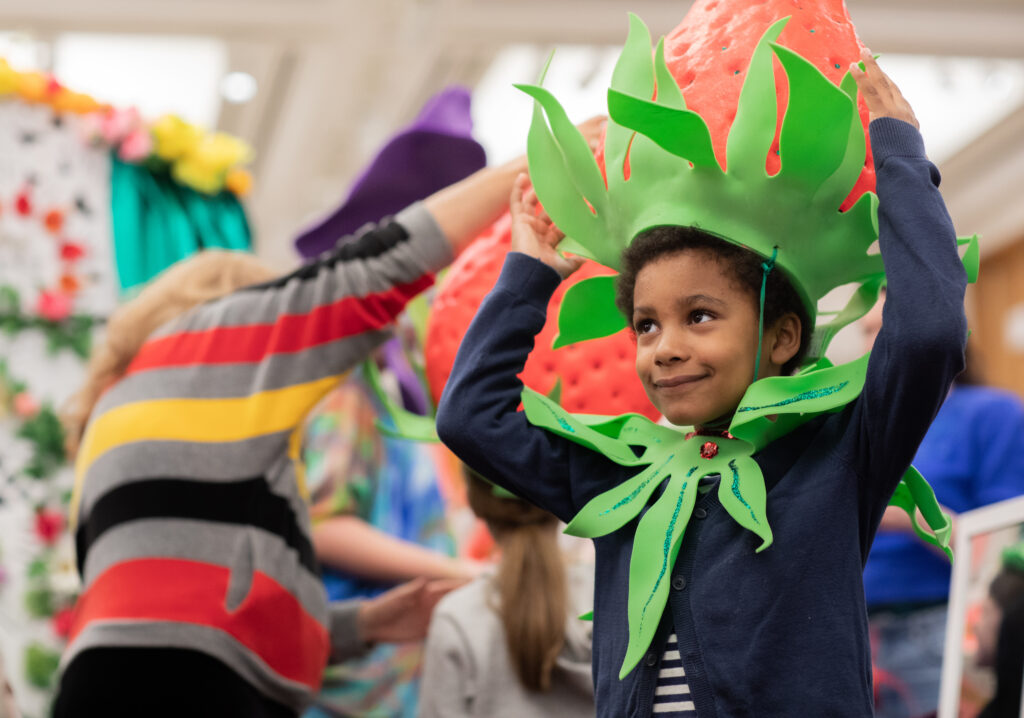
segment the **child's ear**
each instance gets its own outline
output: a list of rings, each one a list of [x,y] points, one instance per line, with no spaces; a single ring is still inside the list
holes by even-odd
[[[800,318],[794,313],[785,313],[775,324],[774,331],[774,340],[771,347],[770,360],[773,364],[783,366],[799,352],[802,334],[802,324]]]

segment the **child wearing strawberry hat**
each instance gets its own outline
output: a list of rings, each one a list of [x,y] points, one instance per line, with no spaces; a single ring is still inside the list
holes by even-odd
[[[861,570],[887,503],[922,512],[932,531],[919,534],[948,550],[949,522],[910,460],[962,364],[966,330],[962,299],[968,278],[912,110],[866,49],[838,87],[802,56],[776,41],[787,21],[773,22],[752,53],[728,141],[727,169],[723,171],[702,115],[687,109],[660,45],[652,60],[647,30],[636,18],[612,80],[603,174],[556,100],[541,87],[523,87],[537,102],[528,148],[534,195],[521,175],[512,193],[513,245],[500,277],[466,334],[438,409],[438,434],[468,465],[498,485],[568,521],[567,533],[593,538],[596,550],[593,666],[598,716],[871,716],[871,666]],[[575,416],[516,379],[543,324],[550,294],[581,264],[583,256],[620,270],[620,279],[583,288],[588,311],[566,316],[574,300],[567,292],[559,325],[584,338],[608,332],[607,314],[617,306],[636,339],[636,370],[653,405],[683,433],[638,416]],[[884,327],[871,355],[834,367],[822,354],[835,332],[870,309],[884,281],[889,285]],[[878,189],[839,211],[865,164],[866,144],[857,109],[857,92],[867,104]],[[852,301],[830,321],[816,324],[818,300],[835,286],[857,284]],[[777,129],[775,58],[788,80],[788,105]],[[769,174],[764,163],[777,146],[779,170]]]

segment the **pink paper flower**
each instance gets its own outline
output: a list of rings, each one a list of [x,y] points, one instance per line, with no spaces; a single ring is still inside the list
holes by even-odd
[[[35,531],[37,536],[47,545],[53,545],[58,539],[65,526],[65,520],[62,513],[54,509],[41,509],[36,513],[35,524]]]
[[[13,408],[17,416],[23,419],[28,419],[36,415],[39,410],[39,403],[32,395],[24,390],[13,397]]]
[[[45,319],[55,322],[61,321],[70,316],[72,309],[72,299],[68,295],[58,291],[47,290],[40,293],[37,303],[36,312]]]
[[[131,108],[121,110],[113,108],[103,116],[101,128],[104,141],[111,146],[115,146],[133,132],[142,126],[142,119],[137,109]]]
[[[152,153],[153,147],[153,140],[151,135],[147,128],[143,127],[139,127],[130,132],[122,141],[118,151],[118,155],[123,161],[136,163],[143,161]]]
[[[51,624],[55,634],[60,638],[65,639],[69,636],[74,620],[74,609],[65,607],[59,610],[55,613],[51,620]]]

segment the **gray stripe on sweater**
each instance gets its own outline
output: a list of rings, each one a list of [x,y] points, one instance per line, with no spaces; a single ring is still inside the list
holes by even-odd
[[[303,350],[299,361],[294,353],[273,355],[258,363],[242,363],[173,367],[149,370],[125,377],[96,404],[96,416],[119,406],[136,402],[166,398],[181,399],[197,398],[202,399],[239,398],[250,396],[255,392],[280,389],[342,373],[352,368],[392,336],[391,330],[379,330],[341,339],[327,344]]]
[[[119,445],[105,452],[90,465],[83,484],[80,507],[80,517],[84,519],[96,501],[109,491],[134,482],[158,478],[175,478],[215,482],[230,482],[258,476],[266,476],[272,491],[287,498],[295,494],[295,489],[280,488],[274,472],[283,470],[282,461],[289,463],[286,452],[290,431],[265,435],[235,442],[223,442],[206,444],[184,441],[151,440]]]
[[[255,527],[241,527],[198,520],[161,518],[157,519],[141,519],[118,525],[105,532],[90,546],[84,568],[83,582],[87,588],[101,574],[115,564],[135,559],[166,558],[193,560],[220,566],[237,571],[244,570],[264,572],[295,596],[312,617],[327,627],[326,596],[320,578],[306,570],[297,560],[297,554],[279,536]],[[243,584],[251,583],[251,575],[243,578]]]
[[[410,234],[410,239],[399,243],[379,256],[341,261],[329,270],[320,272],[314,277],[303,280],[296,278],[281,287],[262,291],[240,290],[220,300],[203,305],[157,330],[151,337],[158,337],[181,331],[201,331],[214,327],[226,327],[275,322],[281,314],[306,314],[316,307],[330,304],[342,298],[353,297],[357,298],[391,290],[395,286],[416,280],[426,272],[436,272],[449,264],[453,257],[451,248],[432,215],[420,202],[399,213],[395,219]]]

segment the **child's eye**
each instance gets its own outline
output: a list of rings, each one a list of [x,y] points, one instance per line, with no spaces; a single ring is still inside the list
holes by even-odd
[[[690,315],[690,319],[691,323],[696,324],[704,323],[715,318],[715,315],[706,310],[694,310]]]
[[[652,319],[641,319],[635,323],[635,331],[637,335],[647,334],[652,331],[656,327]]]

